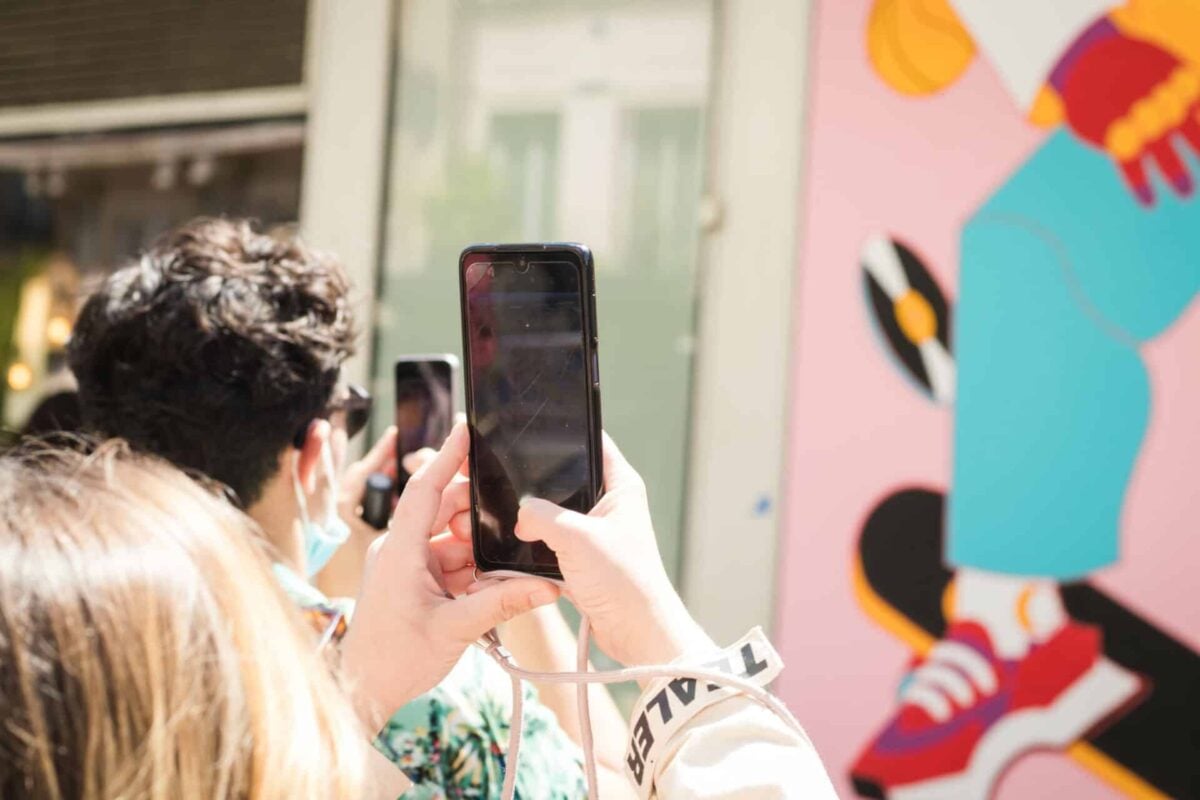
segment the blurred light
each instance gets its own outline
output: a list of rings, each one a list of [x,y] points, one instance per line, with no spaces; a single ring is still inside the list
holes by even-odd
[[[24,181],[24,189],[27,195],[32,198],[41,197],[43,190],[43,182],[40,175],[35,171],[31,171],[26,173]]]
[[[66,193],[67,184],[65,172],[59,168],[47,174],[45,185],[45,190],[48,197],[55,198],[61,197]]]
[[[701,196],[698,211],[698,221],[700,229],[705,233],[714,233],[720,229],[724,220],[724,212],[720,200],[710,192]]]
[[[7,372],[7,382],[9,387],[15,391],[23,391],[29,389],[33,382],[33,373],[30,367],[24,363],[19,361],[11,364]]]
[[[187,176],[188,182],[193,186],[203,186],[210,182],[215,172],[215,160],[209,156],[202,156],[194,159],[188,167]]]
[[[60,349],[65,346],[71,335],[72,327],[70,322],[65,316],[57,315],[48,319],[46,330],[46,337],[49,344],[56,349]]]
[[[150,182],[152,187],[159,191],[167,191],[174,187],[176,182],[176,168],[174,163],[169,161],[164,161],[157,164],[152,172]]]

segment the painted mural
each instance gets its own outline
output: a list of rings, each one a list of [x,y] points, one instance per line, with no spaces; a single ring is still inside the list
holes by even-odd
[[[887,93],[893,105],[909,106],[897,122],[906,127],[936,129],[948,104],[969,115],[972,103],[952,96],[969,71],[988,73],[989,112],[955,124],[961,138],[936,137],[990,165],[990,180],[967,196],[937,152],[921,165],[929,179],[960,195],[954,204],[936,197],[921,211],[953,215],[940,223],[955,245],[949,263],[938,266],[918,234],[886,218],[856,219],[860,317],[874,334],[874,368],[901,375],[909,392],[941,410],[948,430],[943,441],[909,441],[908,449],[943,446],[946,452],[934,475],[900,465],[876,486],[849,532],[845,576],[861,616],[908,651],[893,672],[859,669],[854,684],[872,680],[893,686],[870,724],[854,724],[858,743],[829,764],[859,797],[899,800],[1054,796],[1071,785],[1137,797],[1200,797],[1200,654],[1173,629],[1195,621],[1197,601],[1186,602],[1188,584],[1165,619],[1142,609],[1137,586],[1112,586],[1100,579],[1125,556],[1132,483],[1146,469],[1179,493],[1197,494],[1193,480],[1145,465],[1150,427],[1172,422],[1168,435],[1200,445],[1200,406],[1158,421],[1157,341],[1179,338],[1200,289],[1200,206],[1194,186],[1200,170],[1200,3],[1183,0],[1054,0],[878,0],[861,5],[859,47],[874,86],[859,102]],[[818,9],[816,82],[837,85],[848,53],[830,53],[829,2]],[[1033,752],[1074,764],[1070,779],[1036,768],[1019,794],[1002,778]],[[788,581],[809,527],[801,490],[792,494]],[[809,230],[822,225],[821,142],[814,141]],[[1002,115],[1020,153],[999,157],[984,128]],[[814,368],[802,313],[796,382],[804,395]],[[1166,369],[1200,369],[1200,350],[1177,345]],[[809,456],[802,396],[797,405],[796,468]],[[1194,517],[1166,520],[1174,537],[1191,536]],[[802,273],[801,303],[811,302],[814,283]],[[886,145],[889,128],[857,133]],[[1166,561],[1181,554],[1174,548],[1151,556]],[[922,122],[922,105],[943,105]],[[822,126],[819,90],[814,125]],[[808,260],[802,269],[834,268]]]

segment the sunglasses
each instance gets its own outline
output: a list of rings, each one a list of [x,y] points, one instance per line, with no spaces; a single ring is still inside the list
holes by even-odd
[[[302,614],[318,635],[317,650],[320,651],[329,646],[336,646],[340,643],[348,628],[348,621],[344,612],[338,608],[325,603],[302,609]]]
[[[364,430],[369,420],[373,406],[373,399],[368,390],[358,384],[347,384],[345,394],[331,401],[324,411],[315,418],[327,419],[343,428],[349,440]],[[303,448],[311,420],[294,435],[293,444],[297,449]]]

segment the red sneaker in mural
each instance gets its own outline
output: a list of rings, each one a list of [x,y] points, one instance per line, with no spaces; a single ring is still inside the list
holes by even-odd
[[[997,658],[986,630],[974,622],[957,622],[901,684],[899,711],[866,749],[852,769],[852,780],[860,796],[892,800],[968,800],[987,797],[996,779],[1017,756],[1034,748],[1063,748],[1127,707],[1142,691],[1141,679],[1102,656],[1100,629],[1071,621],[1047,642],[1034,646],[1019,661]]]

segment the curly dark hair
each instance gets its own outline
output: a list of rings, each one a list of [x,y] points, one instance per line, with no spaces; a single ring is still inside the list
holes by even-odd
[[[306,247],[299,239],[257,232],[247,220],[199,219],[165,235],[136,262],[112,274],[83,307],[69,347],[69,363],[77,379],[85,429],[104,435],[125,438],[134,448],[155,454],[183,468],[200,472],[230,487],[245,508],[253,504],[278,468],[280,455],[309,421],[321,415],[331,401],[342,363],[352,354],[356,337],[346,275],[338,262]]]

